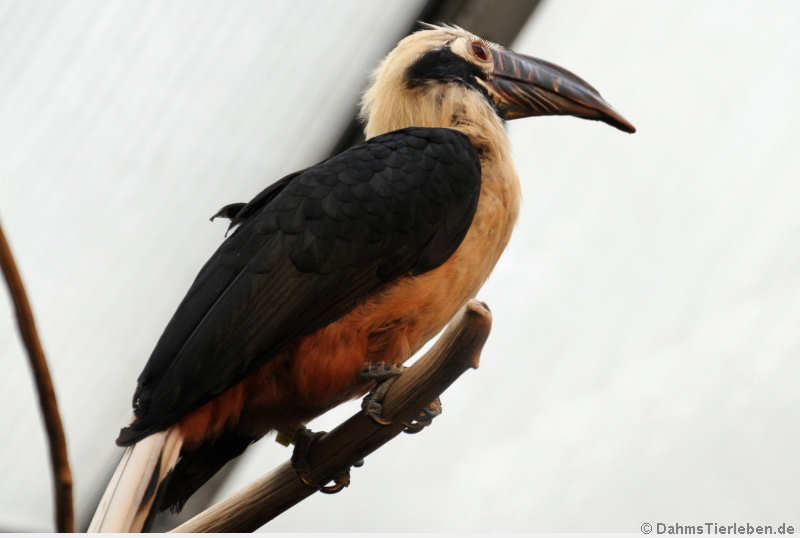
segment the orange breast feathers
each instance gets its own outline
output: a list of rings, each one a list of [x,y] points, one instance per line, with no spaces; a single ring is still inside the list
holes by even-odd
[[[338,320],[313,333],[303,337],[243,380],[183,418],[180,422],[185,447],[189,449],[216,437],[226,429],[234,428],[257,438],[272,429],[280,430],[306,422],[344,401],[364,394],[372,386],[360,379],[359,375],[366,362],[402,363],[440,330],[483,282],[468,283],[463,281],[465,275],[470,275],[458,253],[440,267],[422,275],[398,279]]]
[[[257,437],[273,429],[282,429],[306,422],[342,402],[365,393],[369,386],[358,375],[367,361],[402,363],[424,342],[419,331],[420,311],[429,311],[429,302],[422,294],[407,293],[414,288],[397,281],[340,319],[315,332],[303,337],[243,380],[184,417],[179,424],[185,447],[189,449],[217,436],[226,429],[235,428]],[[394,290],[399,285],[404,289]]]
[[[366,362],[403,363],[442,328],[468,299],[473,297],[490,273],[509,237],[513,218],[503,230],[487,226],[480,210],[466,238],[447,262],[422,275],[397,279],[340,319],[302,338],[243,380],[182,419],[180,425],[185,447],[189,449],[217,436],[225,429],[234,428],[255,438],[273,429],[282,430],[310,420],[342,402],[365,393],[371,385],[360,380],[359,374]],[[495,203],[495,197],[483,195],[482,206]]]
[[[308,421],[344,401],[362,394],[371,387],[360,380],[359,374],[365,363],[371,361],[402,363],[414,354],[423,344],[436,335],[464,304],[476,294],[494,267],[509,239],[519,210],[520,186],[509,155],[502,154],[498,158],[482,161],[482,184],[478,207],[469,230],[454,254],[442,265],[420,275],[395,279],[345,316],[321,329],[303,337],[239,383],[183,418],[179,424],[187,450],[217,436],[226,428],[234,428],[256,439],[272,429],[282,430]]]

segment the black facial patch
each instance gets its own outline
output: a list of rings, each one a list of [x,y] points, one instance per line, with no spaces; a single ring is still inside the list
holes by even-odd
[[[406,75],[406,83],[409,88],[417,87],[431,81],[452,82],[464,84],[476,89],[489,98],[488,91],[478,83],[476,79],[486,80],[487,76],[478,66],[466,60],[453,52],[446,46],[426,53],[408,68]]]

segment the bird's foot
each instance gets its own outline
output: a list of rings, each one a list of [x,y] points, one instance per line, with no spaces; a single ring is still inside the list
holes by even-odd
[[[437,397],[429,406],[424,409],[412,420],[404,423],[405,429],[403,430],[405,433],[412,434],[418,433],[431,424],[434,418],[438,416],[442,413],[442,409],[441,400]]]
[[[383,417],[383,401],[394,380],[405,371],[407,367],[389,363],[371,362],[366,364],[361,372],[362,379],[373,379],[382,382],[362,400],[362,409],[365,414],[378,424],[388,425],[393,422]],[[402,423],[405,427],[403,431],[407,433],[417,433],[432,423],[433,418],[441,414],[442,410],[441,402],[438,398],[410,421]]]
[[[389,425],[393,421],[385,419],[382,415],[383,411],[383,401],[389,389],[396,378],[396,376],[387,379],[380,383],[376,388],[366,395],[362,401],[362,411],[375,422],[382,425]]]
[[[350,485],[350,478],[349,467],[345,470],[333,477],[333,485],[317,484],[311,477],[311,467],[308,456],[311,447],[318,439],[326,434],[326,432],[313,432],[309,429],[301,426],[294,433],[293,440],[295,447],[291,459],[291,463],[301,482],[308,486],[314,487],[323,493],[330,494],[337,493]],[[360,467],[363,463],[363,459],[355,462],[353,466]]]
[[[362,401],[362,409],[364,413],[376,422],[382,425],[387,425],[392,422],[381,417],[382,411],[382,403],[388,390],[395,378],[399,376],[405,371],[406,367],[398,364],[385,362],[366,362],[359,374],[359,378],[364,381],[375,381],[379,383]]]
[[[314,442],[327,432],[314,432],[304,426],[300,426],[294,433],[291,441],[294,445],[294,449],[291,458],[291,463],[301,481],[307,485],[313,485],[309,477],[311,468],[309,460],[309,451]]]
[[[380,382],[400,376],[405,371],[407,367],[395,363],[381,362],[375,361],[377,362],[366,362],[359,374],[359,378],[364,381],[371,380]]]

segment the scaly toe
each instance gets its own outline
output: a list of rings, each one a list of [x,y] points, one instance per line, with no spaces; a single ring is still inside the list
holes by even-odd
[[[415,418],[410,421],[402,423],[405,427],[403,431],[409,434],[413,434],[418,433],[428,426],[432,424],[433,419],[437,416],[441,414],[442,410],[441,402],[439,398],[437,398],[426,408],[421,411]]]
[[[362,409],[364,413],[377,423],[383,425],[388,425],[393,422],[382,417],[383,408],[382,404],[387,392],[395,378],[391,378],[378,385],[373,391],[366,395],[362,401]]]

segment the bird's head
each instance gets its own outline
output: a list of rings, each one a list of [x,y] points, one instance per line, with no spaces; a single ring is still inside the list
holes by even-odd
[[[538,115],[569,115],[601,121],[627,132],[634,132],[635,128],[609,105],[592,86],[567,70],[546,61],[516,53],[499,45],[488,42],[458,27],[444,26],[430,26],[400,41],[375,70],[372,84],[364,95],[361,112],[368,138],[393,130],[411,126],[434,127],[452,127],[463,131],[480,130],[481,124],[501,125],[502,121]]]

